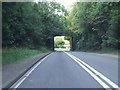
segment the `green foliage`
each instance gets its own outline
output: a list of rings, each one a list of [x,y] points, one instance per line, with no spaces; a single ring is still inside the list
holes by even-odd
[[[2,43],[3,47],[22,47],[33,48],[38,49],[44,46],[46,48],[50,50],[52,49],[53,45],[53,36],[57,35],[61,35],[63,32],[64,34],[68,33],[70,37],[72,34],[74,44],[74,48],[80,50],[99,50],[105,48],[120,49],[120,39],[119,34],[120,36],[120,29],[119,31],[120,25],[119,26],[120,21],[120,17],[119,12],[120,12],[120,8],[119,6],[120,2],[87,2],[89,3],[82,2],[78,2],[74,4],[72,9],[68,16],[67,11],[64,6],[60,5],[59,3],[53,2],[41,2],[37,4],[33,2],[4,2],[2,5],[2,34],[3,35],[2,39]]]
[[[4,48],[2,51],[2,55],[3,59],[2,57],[2,63],[5,64],[12,63],[19,60],[32,56],[38,54],[43,53],[49,51],[47,49],[43,48],[39,49],[41,50],[36,50],[32,49],[31,51],[31,49],[23,48]]]
[[[120,39],[119,34],[120,36],[120,31],[118,30],[120,21],[120,15],[118,14],[119,10],[120,12],[119,3],[115,2],[90,2],[86,3],[82,2],[76,2],[78,3],[74,4],[71,12],[68,19],[71,19],[71,27],[68,28],[70,28],[72,32],[76,34],[76,39],[74,44],[76,44],[76,49],[81,50],[99,50],[106,47],[107,48],[120,49],[118,46],[120,43]]]
[[[66,40],[70,41],[71,37],[67,36],[66,37],[65,35],[64,40]]]
[[[65,46],[62,46],[66,43],[60,38],[56,38],[54,42],[54,47],[57,48],[61,48]]]
[[[33,2],[4,2],[2,5],[2,14],[3,18],[2,21],[3,27],[2,25],[3,33],[2,31],[3,39],[3,43],[2,41],[3,47],[21,47],[34,48],[38,49],[44,46],[45,47],[49,49],[52,49],[53,43],[53,36],[62,32],[66,29],[65,24],[65,17],[67,14],[67,12],[63,6],[58,3],[54,2],[40,2],[37,4]]]

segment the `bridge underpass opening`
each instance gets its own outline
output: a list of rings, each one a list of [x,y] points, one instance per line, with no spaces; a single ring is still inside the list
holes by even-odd
[[[57,51],[70,51],[71,50],[71,46],[72,42],[71,43],[72,39],[71,41],[72,37],[68,36],[54,36],[54,50]]]

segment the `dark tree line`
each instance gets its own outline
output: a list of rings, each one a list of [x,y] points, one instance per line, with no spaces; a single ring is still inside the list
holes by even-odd
[[[76,45],[76,49],[81,50],[98,50],[106,48],[113,49],[120,49],[120,16],[119,11],[120,13],[120,6],[119,8],[120,3],[116,2],[91,2],[87,3],[81,2],[76,2],[78,3],[74,4],[71,12],[68,18],[69,19],[71,20],[71,26],[70,28],[72,32],[76,34],[76,39],[75,41]]]
[[[64,22],[66,18],[65,19],[65,15],[67,15],[67,13],[64,7],[64,6],[61,5],[55,2],[49,2],[51,3],[45,2],[41,2],[37,4],[38,3],[30,2],[4,2],[6,3],[2,3],[2,32],[3,38],[2,43],[3,47],[21,47],[36,48],[47,47],[45,48],[51,49],[52,47],[53,38],[54,34],[62,32],[64,32],[66,27],[65,24],[67,22]]]
[[[45,47],[49,49],[53,48],[53,39],[54,35],[61,35],[65,33],[69,34],[71,34],[67,36],[73,36],[74,42],[74,48],[77,50],[100,50],[105,48],[114,49],[120,49],[120,39],[119,34],[120,36],[120,29],[119,31],[120,25],[120,13],[119,15],[120,10],[119,3],[117,2],[90,2],[86,3],[82,2],[78,2],[74,4],[72,9],[68,16],[68,14],[64,7],[58,3],[54,2],[41,2],[37,4],[33,2],[5,2],[7,3],[2,3],[2,32],[3,38],[2,43],[3,47],[19,47],[38,48]]]

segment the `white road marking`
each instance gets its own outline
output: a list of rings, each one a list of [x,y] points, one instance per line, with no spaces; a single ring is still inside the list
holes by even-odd
[[[25,77],[13,88],[15,88],[19,87],[19,85],[27,78]]]
[[[107,85],[100,79],[92,72],[82,64],[78,61],[71,55],[65,52],[68,56],[69,56],[76,62],[84,69],[95,79],[99,84],[100,82],[100,86],[101,85],[105,88],[111,88]]]
[[[111,80],[104,76],[103,74],[102,74],[78,58],[66,52],[65,52],[68,56],[70,56],[74,61],[76,61],[80,66],[83,67],[90,75],[93,76],[94,79],[97,80],[105,88],[107,88],[107,87],[110,88],[108,85],[106,85],[103,81],[98,78],[101,77],[103,80],[105,80],[108,84],[110,84],[113,88],[120,88],[118,87],[119,86],[112,82]],[[97,74],[99,77],[96,76],[95,74]],[[93,71],[94,73],[90,72]],[[86,67],[88,68],[87,70]],[[91,69],[89,70],[89,69]],[[90,70],[92,70],[90,71]],[[94,73],[96,73],[94,74]],[[86,67],[85,67],[86,66]],[[93,75],[94,74],[94,75]]]
[[[41,60],[35,65],[26,73],[13,85],[12,84],[11,88],[18,88],[22,83],[34,70],[47,58],[51,55],[54,53],[52,53],[48,55]],[[21,80],[21,78],[22,78],[22,79]]]
[[[109,79],[99,72],[87,64],[81,60],[77,58],[74,56],[73,57],[75,58],[86,66],[91,70],[98,75],[108,83],[114,88],[119,88],[117,87],[119,86],[114,83]]]

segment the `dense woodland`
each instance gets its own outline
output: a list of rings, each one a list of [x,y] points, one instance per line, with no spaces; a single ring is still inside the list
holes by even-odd
[[[8,3],[2,3],[2,36],[3,34],[2,42],[3,48],[8,47],[19,47],[34,48],[38,49],[42,47],[44,47],[50,50],[52,49],[53,45],[53,37],[56,35],[62,35],[66,34],[73,37],[74,47],[75,50],[100,50],[105,48],[112,49],[120,49],[119,45],[120,43],[120,39],[119,34],[120,36],[120,29],[119,31],[120,25],[120,13],[119,15],[120,10],[119,3],[118,2],[114,3],[110,2],[101,2],[103,3],[97,2],[87,2],[89,3],[78,2],[72,5],[71,10],[67,11],[64,6],[60,5],[59,3],[53,2],[42,2],[38,3],[30,2],[10,2]]]
[[[120,16],[119,11],[120,13],[120,6],[119,8],[120,3],[114,2],[106,2],[100,3],[94,2],[90,2],[88,3],[75,3],[77,4],[73,5],[73,8],[70,14],[69,19],[71,22],[70,29],[71,29],[73,33],[75,33],[77,37],[76,40],[76,49],[81,50],[79,49],[86,50],[98,50],[107,48],[110,49],[120,49],[120,29],[119,31],[120,25]]]
[[[37,4],[33,2],[30,3],[26,2],[13,2],[9,3],[3,3],[2,6],[2,14],[3,22],[2,20],[3,27],[2,25],[3,33],[3,47],[24,47],[38,49],[42,47],[46,47],[46,48],[50,49],[53,47],[53,43],[54,35],[57,34],[64,32],[65,32],[67,25],[65,21],[66,18],[65,17],[67,14],[67,12],[63,6],[55,2],[49,2],[51,3],[45,2],[41,2]]]

